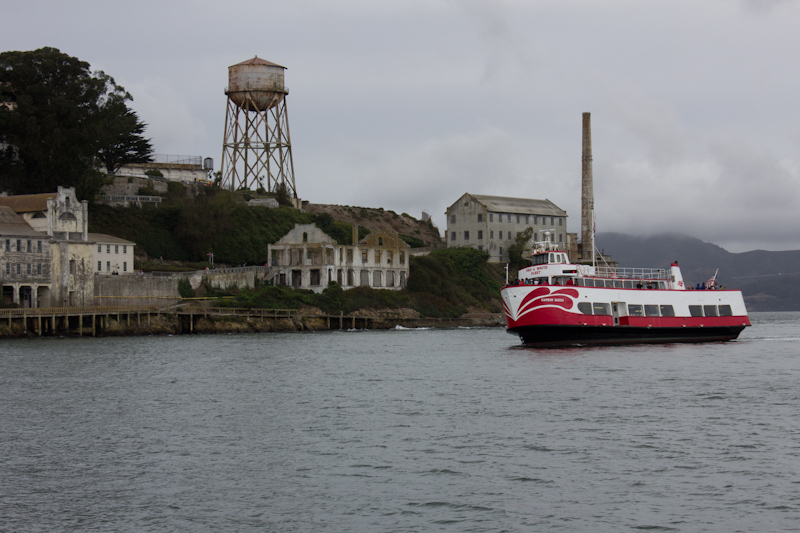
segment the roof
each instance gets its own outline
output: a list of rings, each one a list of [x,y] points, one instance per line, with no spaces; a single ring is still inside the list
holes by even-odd
[[[479,203],[483,205],[488,211],[518,214],[545,215],[550,216],[567,216],[566,212],[547,199],[532,199],[505,197],[482,195],[476,195],[467,193]]]
[[[47,200],[51,199],[55,200],[57,197],[57,193],[40,193],[42,194],[18,195],[0,197],[0,206],[5,206],[10,207],[15,213],[25,213],[43,211],[47,211]]]
[[[94,233],[87,233],[87,241],[92,242],[106,244],[115,244],[134,245],[137,243],[106,234]]]
[[[34,230],[21,216],[17,214],[8,206],[0,206],[0,235],[9,236],[19,236],[34,237],[42,239],[47,239],[51,238],[47,234]]]
[[[254,56],[254,58],[238,63],[232,66],[245,65],[263,65],[284,68],[282,69],[287,69],[285,67],[257,57],[258,56]]]

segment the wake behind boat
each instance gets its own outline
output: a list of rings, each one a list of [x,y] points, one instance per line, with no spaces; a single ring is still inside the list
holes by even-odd
[[[667,269],[619,268],[570,263],[567,253],[548,241],[537,244],[531,258],[533,264],[519,271],[518,280],[503,287],[501,292],[509,333],[519,336],[525,345],[552,346],[595,344],[657,343],[725,341],[735,339],[750,323],[741,291],[718,289],[714,276],[702,290],[686,289],[677,261]]]

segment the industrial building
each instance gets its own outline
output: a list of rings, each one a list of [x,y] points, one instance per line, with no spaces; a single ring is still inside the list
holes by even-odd
[[[508,262],[508,247],[515,243],[516,235],[529,227],[533,228],[533,241],[544,240],[546,232],[550,232],[550,240],[566,248],[568,242],[567,227],[567,213],[549,200],[529,199],[479,195],[466,193],[446,210],[447,220],[447,247],[467,246],[488,252],[492,262]]]

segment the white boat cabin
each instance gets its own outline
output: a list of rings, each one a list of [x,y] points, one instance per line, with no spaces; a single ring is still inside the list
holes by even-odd
[[[645,289],[682,290],[686,289],[678,263],[674,262],[669,269],[623,268],[602,267],[571,263],[566,252],[558,249],[558,245],[546,241],[536,243],[530,258],[532,265],[520,270],[518,280],[510,284],[527,285],[559,285],[627,289]]]

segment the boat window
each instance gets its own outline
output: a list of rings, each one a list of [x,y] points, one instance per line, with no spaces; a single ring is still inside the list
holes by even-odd
[[[549,255],[549,262],[551,263],[555,263],[555,254],[551,253]]]
[[[633,282],[630,280],[625,280],[623,283],[623,287],[627,289],[632,289],[633,287]]]
[[[593,306],[593,315],[604,315],[611,316],[611,307],[609,303],[598,303],[596,302],[592,304]]]
[[[718,308],[714,305],[704,305],[703,307],[705,316],[709,317],[710,316],[718,316],[717,309]]]
[[[646,304],[644,307],[645,307],[645,312],[646,316],[659,316],[659,306],[657,305]]]
[[[594,287],[594,280],[590,278],[583,278],[585,279],[582,279],[584,287]]]
[[[657,284],[657,288],[660,289],[666,289],[666,285],[664,281],[658,281]]]
[[[614,281],[612,280],[605,280],[605,287],[608,288],[613,288],[614,286]]]
[[[690,305],[689,307],[690,315],[693,317],[700,317],[704,316],[703,313],[703,307],[699,305]]]
[[[588,302],[579,302],[577,307],[580,312],[587,315],[591,315],[592,313],[592,304]]]
[[[719,316],[732,316],[732,310],[730,305],[720,305],[719,308]]]
[[[575,278],[574,283],[577,286],[584,286],[584,279],[582,278]]]
[[[675,315],[674,309],[672,305],[662,305],[660,306],[661,316],[670,317],[674,317]]]
[[[617,288],[623,288],[623,285],[622,280],[614,280],[614,287]]]
[[[642,305],[638,304],[629,304],[628,307],[628,312],[629,316],[644,316],[643,307]]]

